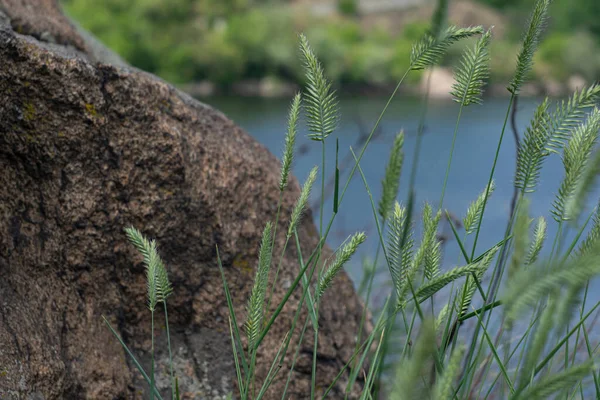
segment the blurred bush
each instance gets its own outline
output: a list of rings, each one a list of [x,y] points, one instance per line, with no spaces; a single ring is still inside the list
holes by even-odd
[[[537,65],[534,69],[534,73],[542,78],[551,78],[563,81],[567,79],[572,75],[577,74],[589,81],[596,80],[600,75],[600,47],[589,33],[580,32],[572,35],[567,35],[560,33],[555,33],[548,36],[540,45],[536,58]]]
[[[358,0],[338,0],[337,5],[338,3],[338,11],[343,15],[352,16],[356,16],[358,13]]]
[[[282,0],[103,0],[62,0],[63,6],[70,15],[133,65],[177,83],[185,83],[206,80],[225,86],[248,79],[276,78],[283,81],[301,82],[303,78],[296,54],[297,32],[305,32],[315,49],[331,79],[337,84],[392,85],[402,76],[409,64],[411,47],[430,27],[427,19],[405,23],[394,37],[381,27],[364,28],[358,15],[358,0],[337,0],[338,13],[324,18],[314,18],[303,8]],[[555,0],[556,15],[552,20],[558,31],[542,41],[534,76],[544,79],[563,80],[576,73],[590,80],[600,77],[598,38],[593,32],[600,31],[600,0],[571,0],[581,7],[572,11],[567,0]],[[520,24],[509,28],[509,37],[491,42],[492,81],[506,82],[513,72],[518,47],[515,43],[522,30]],[[530,9],[531,0],[480,0],[515,16],[515,22],[527,18],[521,9]],[[466,42],[450,49],[442,64],[452,66],[457,64],[465,47],[471,44]],[[420,74],[409,74],[409,80],[414,83],[420,79]],[[572,28],[576,21],[580,21],[577,30]]]

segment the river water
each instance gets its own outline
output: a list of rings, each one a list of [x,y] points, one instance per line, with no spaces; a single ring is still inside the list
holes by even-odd
[[[467,208],[487,184],[508,104],[508,98],[486,99],[483,105],[471,105],[463,110],[451,169],[443,206],[459,218],[463,218]],[[361,164],[375,201],[379,199],[385,166],[395,134],[401,130],[405,132],[405,158],[399,200],[405,203],[421,109],[420,99],[399,97],[390,106],[380,125],[381,130],[367,150]],[[434,207],[438,206],[459,106],[451,101],[431,101],[428,109],[415,188],[419,215],[425,201],[429,201]],[[279,157],[282,153],[289,100],[227,97],[211,98],[207,102],[222,111]],[[378,244],[377,233],[368,196],[360,175],[356,172],[341,206],[328,241],[330,247],[335,248],[354,231],[366,231],[368,239],[362,246],[360,254],[347,266],[347,270],[356,283],[362,276],[362,257],[373,257]],[[507,221],[513,189],[516,156],[515,143],[512,131],[507,129],[499,155],[495,176],[496,190],[488,203],[477,248],[478,255],[502,239]],[[335,139],[339,138],[340,160],[347,156],[350,145],[358,155],[361,146],[355,147],[360,136],[369,132],[386,102],[387,98],[345,97],[340,100],[341,122],[338,130],[327,139],[327,175],[333,172],[335,156]],[[560,156],[553,155],[545,162],[538,190],[531,195],[531,217],[545,216],[548,223],[548,238],[543,254],[548,254],[558,225],[552,220],[550,212],[557,190],[564,173]],[[308,139],[306,127],[302,123],[296,148],[302,151],[296,157],[293,171],[302,183],[312,167],[321,164],[321,144]],[[540,99],[526,98],[519,101],[516,122],[518,133],[522,136]],[[450,238],[444,249],[444,269],[462,264],[459,248],[447,224],[440,230]],[[324,217],[327,222],[332,213],[331,198],[326,203]],[[378,276],[379,285],[389,281],[389,274],[383,273]],[[341,173],[341,186],[346,180],[352,165]],[[316,181],[312,197],[319,196],[320,181]],[[600,299],[595,289],[590,300],[592,305]],[[312,213],[318,225],[318,206]],[[467,240],[470,249],[473,238]]]

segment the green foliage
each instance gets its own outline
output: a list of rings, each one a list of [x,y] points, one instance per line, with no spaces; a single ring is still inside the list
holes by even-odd
[[[550,150],[562,148],[564,144],[569,137],[572,131],[585,116],[587,110],[593,107],[600,97],[600,85],[594,84],[587,88],[583,88],[575,92],[566,103],[563,99],[557,107],[553,114],[549,122],[549,130],[548,134],[549,140],[549,146]]]
[[[461,267],[457,267],[441,275],[435,277],[429,282],[419,287],[416,293],[416,298],[421,302],[425,301],[446,286],[462,277],[471,275],[472,274],[479,274],[484,273],[488,266],[481,262]]]
[[[453,382],[458,374],[460,369],[460,363],[464,354],[465,350],[464,346],[458,346],[453,352],[451,356],[447,367],[444,371],[440,379],[437,380],[433,389],[433,400],[448,400],[453,398]]]
[[[529,216],[529,198],[524,198],[520,203],[513,232],[514,238],[514,250],[511,259],[511,263],[509,267],[508,276],[509,280],[526,262],[527,252],[530,247],[530,237],[529,233],[532,220]]]
[[[427,398],[426,394],[431,390],[423,380],[423,372],[426,366],[430,363],[435,351],[435,347],[431,344],[435,342],[435,335],[434,322],[426,319],[423,323],[412,357],[408,358],[398,365],[394,379],[394,386],[390,396],[390,400],[410,400],[420,398]]]
[[[333,84],[352,84],[389,85],[401,78],[409,63],[411,44],[428,32],[435,38],[442,39],[447,25],[447,0],[438,0],[431,24],[426,19],[404,22],[401,35],[393,35],[381,28],[364,28],[357,17],[357,0],[336,0],[341,16],[317,18],[282,1],[240,0],[137,0],[123,1],[61,0],[64,9],[84,27],[133,65],[177,83],[185,83],[206,80],[225,86],[247,79],[275,78],[298,83],[303,81],[302,71],[296,60],[295,43],[297,30],[305,31]],[[594,0],[554,0],[551,10],[553,26],[560,29],[541,44],[534,72],[537,80],[555,79],[562,82],[571,75],[578,74],[591,81],[597,78],[600,71],[599,27],[597,18],[599,3]],[[517,49],[514,42],[508,37],[492,42],[492,82],[506,83],[512,76],[511,62]],[[533,4],[531,0],[511,0],[492,5],[510,10],[508,21],[520,21],[520,15]],[[408,82],[417,83],[421,75],[411,74]],[[443,59],[453,67],[458,59]],[[496,0],[479,0],[489,3]],[[509,23],[508,30],[515,30]]]
[[[315,166],[310,172],[302,188],[301,194],[296,203],[293,210],[291,215],[290,222],[287,233],[287,237],[290,238],[293,234],[306,208],[307,203],[309,199],[311,191],[317,176],[318,169],[319,168]]]
[[[301,96],[299,92],[294,98],[291,105],[288,120],[288,126],[285,141],[285,147],[281,163],[281,173],[279,187],[279,189],[282,193],[287,185],[293,159],[294,149],[297,133],[297,126],[301,104]]]
[[[586,304],[589,281],[600,274],[600,211],[594,210],[592,225],[585,239],[580,240],[588,222],[580,226],[578,219],[600,172],[600,151],[593,152],[600,127],[600,111],[594,108],[600,89],[595,85],[577,92],[550,112],[547,98],[538,108],[519,148],[515,186],[521,191],[503,237],[493,246],[476,257],[476,235],[470,255],[452,220],[448,220],[466,266],[442,269],[442,249],[438,234],[441,213],[426,202],[421,223],[422,237],[419,248],[413,252],[416,223],[413,213],[415,195],[411,187],[406,209],[396,201],[402,162],[402,134],[396,138],[383,183],[383,194],[378,211],[359,163],[371,140],[369,136],[359,157],[350,149],[356,163],[335,206],[341,206],[346,188],[358,169],[370,200],[377,233],[377,252],[368,273],[367,304],[381,249],[394,287],[367,334],[363,330],[369,314],[363,311],[355,351],[327,388],[317,386],[317,357],[319,346],[319,319],[323,295],[366,238],[364,232],[352,235],[326,267],[321,269],[324,244],[337,214],[337,208],[311,252],[307,252],[296,229],[316,179],[317,167],[312,169],[292,212],[280,260],[285,257],[291,237],[295,239],[297,262],[296,275],[290,285],[282,286],[274,276],[271,293],[278,287],[283,294],[273,311],[266,299],[273,249],[281,208],[280,201],[274,223],[267,221],[263,233],[254,283],[247,307],[247,320],[239,326],[218,248],[216,260],[223,281],[239,394],[243,400],[262,398],[277,378],[286,357],[293,357],[282,399],[285,395],[301,349],[305,349],[304,334],[310,321],[314,329],[310,394],[327,398],[342,376],[349,376],[345,394],[349,397],[360,372],[366,372],[360,399],[378,398],[383,394],[392,399],[432,398],[436,399],[473,398],[487,389],[486,398],[541,399],[557,395],[574,396],[576,387],[584,391],[584,378],[593,375],[597,398],[600,392],[585,320],[600,307],[599,301],[590,309]],[[326,148],[325,138],[332,133],[338,121],[336,99],[322,67],[304,35],[300,37],[300,45],[307,76],[305,101],[312,138],[322,142],[324,172]],[[115,330],[108,325],[156,397],[162,398],[154,383],[154,316],[156,303],[163,302],[168,329],[166,300],[172,289],[155,244],[131,227],[126,234],[144,257],[151,315],[151,374],[147,374]],[[549,259],[540,258],[548,230],[546,218],[538,218],[532,233],[529,215],[530,194],[539,184],[543,160],[562,150],[565,175],[552,211],[558,227]],[[431,65],[447,50],[447,43],[483,31],[479,28],[462,29],[451,27],[440,36],[423,40],[414,46],[408,71]],[[490,37],[488,31],[465,58],[464,73],[454,91],[462,91],[463,105],[480,102],[482,73],[475,74]],[[516,95],[532,62],[530,57],[539,38],[539,31],[548,2],[538,0],[511,88]],[[283,192],[289,179],[300,108],[300,96],[296,96],[291,105],[279,189]],[[485,214],[485,204],[493,188],[497,154],[485,190],[470,206],[464,221],[465,235],[480,230]],[[259,348],[293,295],[294,317],[285,321],[278,350]],[[478,322],[464,353],[462,325],[473,317]],[[565,252],[563,222],[568,220],[579,232]],[[341,34],[351,47],[361,42],[361,35],[350,28]],[[398,366],[390,380],[383,374],[391,355]],[[256,381],[258,362],[263,363],[267,376],[262,383]],[[582,331],[588,353],[584,361],[578,345]],[[442,301],[437,294],[452,283],[451,296]],[[227,4],[246,11],[253,3],[242,1]],[[490,283],[483,278],[499,252]],[[171,367],[171,380],[174,397],[180,391]],[[244,346],[240,331],[244,325],[249,340]],[[499,301],[495,289],[502,283],[505,287]],[[476,294],[484,303],[473,311]],[[505,325],[495,327],[499,312]],[[578,308],[580,312],[573,327],[569,326]],[[249,49],[256,45],[253,38],[246,38]],[[295,334],[298,322],[304,326],[299,336]],[[464,284],[455,292],[454,285],[464,278]],[[383,223],[388,224],[387,243]],[[497,155],[502,143],[502,134],[498,142]],[[504,357],[498,356],[503,342]],[[287,351],[295,345],[294,356]],[[523,325],[525,332],[513,330]],[[367,359],[372,361],[366,374]]]
[[[522,142],[517,152],[517,166],[514,184],[516,188],[521,190],[522,193],[530,193],[534,191],[539,181],[542,165],[544,160],[550,153],[547,148],[549,140],[549,136],[547,126],[549,125],[548,104],[547,97],[537,108],[529,127],[527,128]]]
[[[565,47],[561,57],[545,64],[553,66],[562,73],[566,72],[579,75],[589,82],[596,81],[600,75],[600,33],[594,37],[588,33],[584,32],[576,32],[575,34],[567,36],[569,40],[569,44]],[[556,72],[555,77],[560,75]],[[565,67],[560,67],[563,63]]]
[[[335,93],[331,88],[331,84],[326,78],[322,67],[319,61],[318,61],[305,36],[300,35],[301,51],[303,56],[306,73],[307,82],[308,82],[305,95],[307,120],[308,127],[312,134],[309,134],[309,138],[316,141],[324,141],[335,129],[338,123],[338,105]]]
[[[440,38],[446,28],[448,15],[448,0],[438,0],[435,10],[432,17],[430,32],[431,36],[438,39]]]
[[[411,68],[415,70],[423,69],[429,66],[436,65],[450,46],[462,39],[470,37],[474,35],[483,33],[482,26],[465,28],[458,28],[451,25],[439,39],[427,34],[416,44],[413,46],[411,54]]]
[[[382,195],[379,204],[379,214],[384,222],[387,220],[392,209],[397,196],[399,188],[399,184],[404,157],[403,150],[402,152],[404,141],[404,133],[400,132],[396,137],[393,144],[388,163],[386,167],[385,176],[382,182]]]
[[[583,256],[572,259],[567,266],[559,262],[554,262],[548,265],[539,266],[518,271],[510,281],[510,285],[503,296],[508,321],[514,320],[528,308],[553,291],[559,290],[564,287],[582,288],[590,278],[600,273],[600,267],[597,254],[589,253]]]
[[[354,16],[357,15],[358,11],[358,0],[337,0],[338,9],[340,13],[346,15],[350,16]]]
[[[574,386],[591,373],[594,369],[593,359],[586,362],[561,372],[550,375],[544,378],[519,395],[512,398],[515,399],[521,399],[544,400],[549,398],[555,393],[567,390]]]
[[[434,217],[431,205],[426,202],[423,213],[423,234],[420,246],[417,251],[413,260],[414,268],[423,271],[427,279],[431,279],[439,273],[440,256],[440,244],[436,234],[441,216],[441,210]]]
[[[166,302],[168,297],[172,292],[172,287],[165,267],[158,253],[156,242],[147,240],[136,228],[131,227],[124,229],[129,240],[143,256],[146,269],[146,276],[148,299],[148,306],[152,316],[151,323],[151,372],[149,377],[139,363],[105,318],[105,322],[131,358],[139,371],[150,386],[150,399],[154,399],[155,395],[160,399],[160,395],[156,393],[155,384],[154,341],[154,315],[157,303],[162,302],[164,307],[168,346],[172,393],[175,394],[176,384],[173,370],[173,366],[167,308]]]
[[[481,0],[481,2],[488,4],[495,7],[502,8],[514,7],[525,1],[521,0]],[[526,0],[526,2],[531,3],[531,0]]]
[[[581,181],[593,149],[597,141],[600,128],[600,110],[594,109],[592,113],[585,123],[579,126],[573,133],[569,141],[564,148],[563,161],[565,172],[565,176],[561,183],[558,193],[554,202],[552,213],[556,221],[568,220],[570,216],[566,214],[565,206],[571,197],[575,195],[575,191],[579,182]]]
[[[415,42],[417,42],[427,35],[432,35],[432,32],[436,32],[439,27],[435,27],[423,21],[412,21],[404,25],[402,33],[405,40],[411,45]],[[447,28],[445,26],[439,33],[440,35],[445,33]]]
[[[259,260],[254,283],[248,305],[248,314],[246,324],[246,331],[248,338],[249,347],[253,348],[259,335],[262,325],[264,314],[265,300],[267,289],[270,266],[271,266],[272,247],[272,224],[268,222],[264,229],[259,254]]]
[[[343,65],[346,66],[347,71],[341,74],[339,81],[340,85],[347,83],[365,83],[371,85],[377,86],[389,84],[393,80],[402,78],[392,74],[395,66],[392,65],[393,50],[387,46],[383,46],[372,39],[368,39],[352,46],[342,58]]]
[[[366,240],[366,235],[363,233],[357,233],[350,238],[347,244],[338,251],[335,260],[329,265],[318,284],[318,297],[322,296],[327,288],[329,288],[335,277],[344,265],[350,260],[352,256],[357,250],[359,245]]]
[[[533,64],[533,56],[537,49],[540,40],[540,36],[544,27],[547,17],[548,8],[550,4],[551,0],[537,0],[529,22],[529,27],[523,41],[522,48],[517,59],[517,66],[515,75],[510,84],[508,90],[515,95],[519,93],[522,85],[528,76]]]
[[[553,113],[548,113],[549,103],[547,98],[538,107],[530,125],[527,129],[522,143],[518,150],[515,186],[524,193],[533,192],[538,182],[541,169],[544,160],[550,153],[562,148],[565,142],[570,136],[571,132],[583,118],[586,110],[592,107],[600,94],[600,86],[594,85],[576,92],[566,101],[561,101]]]
[[[593,249],[598,245],[600,238],[600,207],[596,205],[596,209],[594,213],[593,218],[592,226],[589,232],[583,241],[581,242],[577,251],[575,254],[580,257],[588,254]]]
[[[148,299],[148,305],[151,311],[155,310],[157,303],[162,302],[166,302],[167,297],[172,293],[172,287],[165,267],[158,253],[155,240],[150,241],[143,236],[137,229],[130,227],[125,230],[129,240],[144,257],[144,264],[146,268]]]
[[[484,86],[489,76],[489,57],[488,48],[491,38],[491,31],[487,30],[481,37],[473,48],[466,51],[461,62],[461,67],[455,71],[455,77],[456,81],[454,85],[451,93],[455,100],[465,106],[472,104],[482,104],[481,98]]]
[[[408,229],[408,236],[403,242],[403,234],[405,230],[405,225],[411,223],[407,219],[406,209],[396,202],[390,220],[390,226],[387,247],[390,261],[389,266],[392,281],[398,301],[402,301],[408,287],[408,281],[412,281],[416,270],[412,261],[412,250],[413,246],[412,229]]]
[[[543,217],[539,217],[533,233],[533,240],[530,247],[526,258],[525,265],[530,265],[535,263],[540,253],[546,238],[547,225],[546,221]]]
[[[467,314],[472,303],[473,298],[477,289],[477,285],[476,278],[480,285],[484,274],[489,267],[499,248],[495,247],[485,255],[485,257],[479,262],[481,267],[481,268],[472,275],[467,277],[466,281],[458,293],[456,307],[459,318],[461,318]]]
[[[553,21],[557,28],[563,32],[571,32],[575,30],[592,33],[596,38],[600,37],[600,23],[597,17],[600,13],[600,3],[595,0],[554,0],[552,11]]]
[[[571,38],[563,34],[555,33],[545,38],[543,42],[540,44],[536,59],[538,67],[533,69],[536,74],[543,74],[542,68],[548,68],[549,75],[554,78],[564,80],[569,78],[570,73],[573,73],[568,68],[564,58],[567,53],[567,48],[575,42]],[[589,48],[585,50],[589,51]]]
[[[391,75],[396,81],[403,77],[405,72],[410,66],[410,60],[413,44],[407,40],[399,40],[394,45],[391,51],[390,60],[391,65],[390,70]],[[422,77],[422,71],[414,71],[413,74],[408,76],[408,82],[417,83]]]
[[[511,41],[505,40],[492,40],[489,47],[489,51],[492,56],[490,59],[490,83],[504,84],[512,79],[514,74],[513,68],[515,55],[519,50],[519,46]]]
[[[574,191],[568,200],[565,206],[567,218],[575,224],[584,206],[584,202],[597,181],[597,178],[600,173],[600,151],[596,151],[591,161],[582,175],[581,180],[577,183]]]
[[[475,201],[470,204],[465,217],[463,220],[463,225],[466,233],[469,234],[473,232],[479,223],[480,218],[482,213],[483,205],[485,198],[491,196],[495,188],[494,182],[492,181],[491,185],[483,191],[481,193]]]

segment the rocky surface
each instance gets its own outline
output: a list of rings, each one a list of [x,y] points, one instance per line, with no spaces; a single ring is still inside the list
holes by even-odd
[[[120,399],[141,398],[146,388],[122,349],[100,318],[104,315],[148,368],[150,319],[145,303],[145,277],[140,257],[126,241],[123,229],[131,224],[158,241],[174,286],[169,315],[176,368],[184,398],[218,398],[235,389],[226,304],[214,249],[218,245],[239,318],[242,322],[253,278],[261,232],[266,221],[275,218],[279,164],[276,158],[217,110],[196,101],[153,76],[122,65],[114,55],[85,38],[61,13],[54,0],[0,0],[0,299],[0,399]],[[348,277],[343,272],[322,303],[317,387],[326,388],[352,353],[362,308]],[[258,353],[259,382],[264,377],[293,316],[300,297],[297,290]],[[306,335],[288,393],[293,398],[306,398],[309,389],[312,335]],[[158,312],[159,387],[169,399],[165,367],[166,352],[163,315]],[[280,279],[285,285],[275,291],[274,304],[278,303],[298,269],[294,250],[285,255]],[[308,214],[299,229],[306,253],[316,245],[318,234]],[[283,217],[278,232],[282,232],[300,188],[294,178],[283,200]],[[288,374],[281,372],[267,398],[278,398]],[[346,383],[342,378],[331,397],[338,398]],[[284,235],[278,234],[274,253],[280,254]],[[286,371],[291,361],[288,357],[281,371]]]

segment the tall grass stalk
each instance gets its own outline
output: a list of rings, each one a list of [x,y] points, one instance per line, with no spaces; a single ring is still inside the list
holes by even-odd
[[[532,67],[533,57],[538,45],[540,38],[547,16],[547,12],[550,4],[550,0],[537,0],[530,18],[529,25],[524,37],[522,47],[517,59],[516,73],[508,87],[508,89],[511,94],[495,154],[488,181],[487,188],[482,207],[482,217],[478,222],[471,253],[471,259],[475,254],[478,240],[481,230],[481,226],[485,212],[489,195],[491,184],[494,177],[499,155],[511,110],[516,97],[519,93]],[[488,291],[488,298],[486,302],[494,301],[497,288],[502,277],[504,267],[497,263],[492,276],[492,282]],[[467,361],[465,365],[469,365],[478,341],[479,331],[480,325],[477,325],[471,341],[471,345],[467,354]],[[512,223],[510,220],[506,231],[505,238],[509,235]],[[488,317],[485,326],[489,324],[490,318]]]
[[[491,38],[491,30],[487,30],[477,42],[473,48],[466,51],[461,62],[461,66],[455,71],[456,81],[454,85],[451,94],[460,105],[455,127],[447,166],[443,185],[438,208],[443,209],[443,202],[452,161],[460,121],[464,107],[474,104],[482,104],[481,98],[483,87],[489,75],[489,57],[488,48]]]
[[[294,149],[296,141],[298,124],[301,108],[301,94],[297,92],[291,104],[288,119],[288,124],[285,139],[285,145],[281,163],[281,169],[279,185],[279,198],[277,206],[277,211],[274,226],[271,248],[275,249],[275,244],[281,209],[284,192],[287,187],[294,157]],[[283,256],[282,252],[273,281],[266,308],[267,313],[270,308],[272,298],[277,282]],[[284,250],[287,246],[287,241],[290,237],[288,233]]]
[[[411,61],[408,71],[413,70],[420,70],[436,64],[450,45],[459,40],[482,32],[482,27],[461,29],[451,26],[444,31],[443,27],[446,25],[446,17],[448,5],[446,1],[441,0],[438,4],[433,18],[431,30],[417,43],[413,47],[411,57]],[[421,113],[418,126],[416,144],[413,156],[413,162],[411,168],[409,182],[408,203],[411,204],[411,197],[414,197],[414,186],[416,178],[419,157],[421,152],[422,138],[428,106],[431,81],[431,73],[428,73],[425,94],[422,101]],[[380,359],[382,363],[387,353],[389,336],[395,323],[395,316],[383,337],[384,343],[382,350],[383,355]],[[364,149],[354,164],[358,165],[362,157]],[[378,372],[377,381],[381,380],[382,367]],[[384,110],[388,108],[389,100]],[[394,95],[400,83],[392,95]],[[380,123],[378,119],[376,126]],[[406,77],[406,73],[401,81]]]

